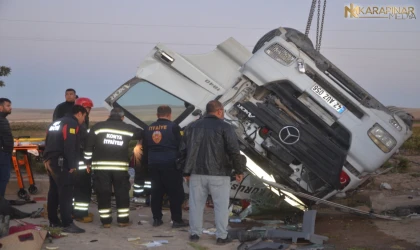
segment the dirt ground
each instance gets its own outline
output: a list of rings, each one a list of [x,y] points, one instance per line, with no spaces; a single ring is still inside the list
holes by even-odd
[[[170,212],[166,211],[164,217],[165,225],[160,228],[152,228],[151,223],[151,215],[150,208],[139,208],[131,212],[130,216],[133,220],[134,224],[127,228],[118,228],[115,224],[109,231],[100,228],[96,205],[91,203],[90,210],[96,215],[93,223],[79,225],[87,230],[85,234],[73,235],[44,244],[43,249],[47,246],[57,246],[61,249],[147,249],[143,244],[149,241],[165,239],[170,243],[159,247],[154,247],[149,249],[197,249],[201,250],[210,249],[236,249],[240,244],[238,240],[225,246],[220,247],[215,244],[214,236],[204,234],[198,245],[190,245],[188,241],[188,233],[184,230],[173,230],[170,226]],[[374,219],[345,213],[323,206],[315,207],[317,213],[315,230],[316,234],[329,237],[328,241],[324,244],[324,249],[353,250],[402,249],[420,249],[420,219],[406,219],[399,221],[391,221],[380,219]],[[399,195],[420,196],[420,164],[420,156],[405,157],[412,162],[409,167],[390,171],[385,174],[374,177],[363,185],[356,192],[350,192],[345,199],[335,199],[331,201],[343,203],[347,205],[366,209],[370,209],[369,195],[381,193],[387,197]],[[272,214],[266,213],[259,218],[254,216],[254,219],[269,219],[284,220],[288,213],[282,210]],[[206,211],[204,228],[214,228],[214,213],[209,207]],[[255,221],[250,223],[230,223],[231,228],[238,228],[249,229],[254,226],[264,225]],[[43,202],[16,207],[27,212],[33,211],[42,206]],[[46,219],[23,219],[29,222],[47,224]],[[393,188],[390,190],[380,189],[380,183],[387,182]],[[142,239],[132,242],[127,242],[130,237],[139,237]],[[167,235],[167,238],[153,237],[157,235]],[[184,218],[188,218],[188,212],[184,211]],[[16,196],[9,196],[8,199],[16,199]],[[137,225],[140,220],[143,225]],[[303,246],[304,242],[298,244]]]
[[[315,230],[316,234],[327,236],[329,239],[325,246],[329,249],[375,250],[388,249],[420,249],[420,239],[418,231],[420,227],[420,220],[400,222],[380,220],[381,219],[369,219],[364,217],[353,215],[340,213],[332,211],[326,211],[317,214],[316,226]]]
[[[371,219],[364,217],[338,212],[328,208],[326,209],[318,209],[316,224],[316,233],[330,237],[328,244],[334,245],[336,249],[373,249],[420,249],[420,219],[404,219],[401,221],[391,221],[379,219]],[[375,176],[359,188],[356,192],[348,193],[344,203],[342,199],[331,200],[351,206],[367,209],[371,208],[370,205],[369,196],[380,193],[387,197],[405,195],[415,197],[420,196],[420,164],[420,156],[403,156],[411,162],[407,168],[399,169],[393,169],[389,172],[382,175]],[[381,183],[388,183],[392,189],[388,190],[380,188]]]

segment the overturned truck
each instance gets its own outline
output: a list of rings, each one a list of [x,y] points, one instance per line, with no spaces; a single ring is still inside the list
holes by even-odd
[[[329,198],[337,193],[353,189],[391,157],[412,134],[412,115],[393,107],[386,107],[316,50],[308,37],[294,29],[281,27],[271,31],[262,37],[251,52],[233,38],[229,38],[208,54],[192,55],[180,55],[163,44],[157,44],[139,66],[136,76],[122,85],[105,100],[107,108],[120,107],[126,112],[126,121],[143,128],[155,120],[156,107],[161,104],[168,104],[172,107],[174,121],[183,128],[204,114],[206,103],[211,100],[219,100],[225,108],[225,120],[236,129],[242,152],[247,158],[248,171],[255,177],[267,179],[287,186],[294,190],[325,199]]]

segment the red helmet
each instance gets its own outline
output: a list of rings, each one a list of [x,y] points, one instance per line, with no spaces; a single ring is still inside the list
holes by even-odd
[[[94,106],[92,100],[88,98],[84,97],[79,97],[81,98],[77,98],[75,102],[75,105],[80,105],[86,108],[92,108]]]

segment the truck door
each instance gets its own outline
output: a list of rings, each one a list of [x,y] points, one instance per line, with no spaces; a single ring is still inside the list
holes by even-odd
[[[172,118],[175,123],[180,124],[189,116],[192,121],[194,116],[198,119],[199,115],[191,115],[196,108],[194,105],[172,94],[145,80],[135,77],[134,77],[122,85],[112,94],[105,100],[107,108],[110,109],[117,107],[124,110],[126,121],[143,129],[158,119],[156,115],[158,106],[163,105],[169,105],[172,110]]]

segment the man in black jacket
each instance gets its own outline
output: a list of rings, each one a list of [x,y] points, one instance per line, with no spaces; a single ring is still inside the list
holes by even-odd
[[[232,241],[228,234],[227,229],[229,213],[230,177],[234,172],[237,181],[241,182],[245,168],[243,157],[240,153],[238,139],[233,128],[228,124],[223,121],[224,117],[224,112],[223,105],[218,101],[210,101],[206,107],[207,115],[202,119],[196,121],[189,125],[184,131],[184,137],[180,146],[181,156],[179,162],[184,171],[184,174],[189,175],[189,203],[190,237],[190,241],[198,241],[202,231],[203,215],[203,211],[208,195],[211,195],[214,205],[215,212],[216,236],[218,244],[224,244]]]
[[[64,232],[73,233],[82,233],[86,231],[74,225],[71,215],[72,210],[73,190],[74,181],[73,180],[73,173],[78,167],[80,152],[80,125],[84,123],[87,112],[85,108],[79,105],[74,105],[71,114],[67,114],[63,117],[52,123],[48,129],[43,155],[45,167],[49,176],[50,187],[49,187],[47,208],[48,212],[48,218],[51,226],[62,226]],[[57,215],[58,205],[60,207],[61,223]]]
[[[57,105],[54,111],[53,116],[53,122],[63,117],[67,114],[71,114],[72,108],[75,102],[76,98],[76,92],[74,89],[70,88],[65,90],[65,97],[66,101]]]
[[[7,115],[11,114],[11,101],[6,98],[0,98],[0,196],[4,197],[6,188],[10,178],[11,166],[11,158],[13,150],[14,144],[13,136],[12,135],[10,126],[8,120],[6,119]]]

